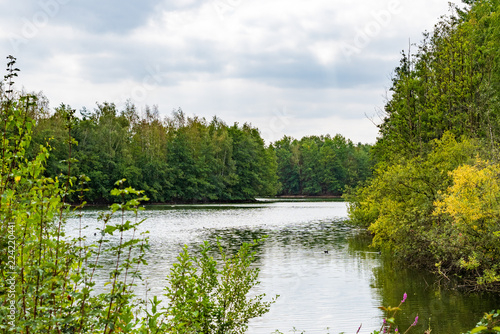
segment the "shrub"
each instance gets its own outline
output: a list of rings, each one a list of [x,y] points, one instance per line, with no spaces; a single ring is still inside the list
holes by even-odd
[[[257,281],[259,269],[250,267],[254,260],[255,252],[251,250],[257,245],[259,240],[252,243],[243,243],[236,255],[230,256],[225,252],[221,244],[217,241],[217,249],[221,259],[221,265],[209,254],[212,248],[208,242],[203,243],[199,256],[190,255],[186,245],[179,255],[167,279],[168,283],[165,294],[169,302],[166,308],[167,326],[167,332],[172,333],[244,333],[248,327],[248,323],[251,318],[258,317],[268,312],[271,305],[277,299],[267,302],[262,301],[265,294],[257,295],[253,297],[249,296],[250,289],[260,283]]]

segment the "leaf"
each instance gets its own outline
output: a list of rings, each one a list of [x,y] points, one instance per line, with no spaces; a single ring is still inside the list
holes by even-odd
[[[487,327],[485,326],[480,326],[478,327],[477,327],[472,330],[471,331],[470,333],[472,334],[482,332],[480,331],[487,330]]]
[[[104,233],[107,233],[112,235],[118,228],[117,226],[111,225],[107,225],[104,230]]]
[[[123,179],[116,181],[114,185],[119,186],[123,184],[126,180],[124,177]]]
[[[388,306],[387,311],[392,312],[402,310],[398,307],[389,307]]]

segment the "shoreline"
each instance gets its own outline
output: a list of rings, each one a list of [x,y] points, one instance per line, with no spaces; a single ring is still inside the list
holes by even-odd
[[[218,201],[180,201],[158,202],[147,202],[141,203],[141,205],[148,206],[178,205],[192,205],[215,204],[253,204],[263,202],[258,199],[264,199],[268,201],[291,200],[298,200],[302,199],[307,200],[342,200],[342,196],[328,195],[310,196],[312,195],[280,195],[282,196],[266,197],[258,197],[251,200]],[[108,206],[114,204],[111,202],[107,203],[103,202],[104,203],[86,203],[83,207],[101,207]],[[73,203],[69,203],[73,207],[77,206],[80,204]]]

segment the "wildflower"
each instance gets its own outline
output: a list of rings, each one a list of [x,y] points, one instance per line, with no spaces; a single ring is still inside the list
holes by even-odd
[[[416,326],[418,321],[418,315],[417,315],[414,322],[411,326]]]
[[[401,304],[405,302],[407,298],[407,293],[405,292],[403,296],[403,299],[401,300]]]
[[[399,331],[397,327],[395,330],[395,334],[399,334]]]

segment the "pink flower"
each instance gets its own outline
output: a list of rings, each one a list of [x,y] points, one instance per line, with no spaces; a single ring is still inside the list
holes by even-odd
[[[411,326],[416,326],[418,321],[418,315],[417,315],[414,322]]]
[[[407,293],[405,292],[403,296],[403,299],[401,300],[401,304],[405,302],[407,298]]]

